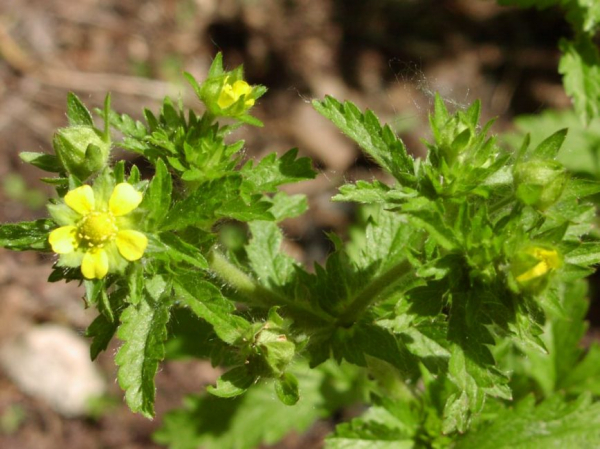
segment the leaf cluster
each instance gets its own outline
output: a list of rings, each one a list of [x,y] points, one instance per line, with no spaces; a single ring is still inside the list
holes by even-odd
[[[328,97],[312,104],[390,175],[391,182],[361,181],[341,186],[334,200],[359,203],[359,219],[348,242],[329,234],[335,249],[323,264],[305,267],[282,250],[284,236],[277,222],[304,212],[307,199],[279,192],[279,186],[315,177],[310,161],[294,151],[244,162],[243,142],[229,142],[233,131],[243,124],[255,124],[248,112],[265,89],[246,85],[241,68],[226,72],[218,55],[204,83],[187,77],[206,109],[200,116],[167,98],[157,114],[144,110],[144,123],[111,110],[109,96],[100,115],[104,131],[95,128],[92,115],[75,95],[69,95],[69,129],[61,133],[54,155],[23,157],[34,165],[58,174],[47,181],[56,185],[58,197],[48,206],[51,213],[65,207],[64,196],[84,184],[92,184],[101,197],[115,185],[127,183],[144,197],[126,222],[148,239],[141,261],[126,261],[98,280],[85,278],[78,268],[56,262],[49,281],[78,281],[85,286],[87,303],[100,312],[87,331],[93,359],[116,337],[123,343],[116,355],[119,381],[130,409],[151,418],[154,414],[155,376],[162,359],[203,358],[225,371],[203,396],[188,398],[183,409],[169,414],[155,439],[179,448],[203,446],[243,448],[276,441],[290,430],[303,431],[315,420],[330,417],[341,407],[361,400],[372,405],[361,417],[339,425],[327,441],[327,447],[485,447],[491,444],[529,448],[540,434],[564,444],[595,445],[600,435],[582,424],[597,411],[596,395],[600,394],[597,346],[584,351],[577,344],[585,332],[586,290],[583,280],[600,261],[600,243],[590,232],[596,209],[585,198],[600,191],[599,183],[571,176],[557,157],[568,133],[563,128],[533,144],[527,134],[514,152],[507,151],[490,132],[493,121],[481,125],[481,103],[451,113],[438,95],[430,119],[431,132],[426,159],[413,158],[400,138],[371,111]],[[0,226],[0,246],[16,250],[51,251],[48,235],[62,223],[48,219]],[[113,144],[138,154],[149,170],[108,158]],[[489,436],[498,432],[507,434],[501,443]],[[111,128],[119,132],[122,139],[114,143]]]

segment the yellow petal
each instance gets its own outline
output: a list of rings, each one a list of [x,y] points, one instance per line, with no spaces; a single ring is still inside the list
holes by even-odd
[[[129,213],[139,206],[143,198],[142,193],[138,191],[131,185],[127,183],[119,183],[114,189],[109,201],[109,208],[111,213],[115,216],[122,216]]]
[[[537,259],[546,263],[549,268],[553,269],[560,268],[561,264],[560,256],[556,250],[549,250],[542,248],[537,247],[533,249],[532,253]]]
[[[95,204],[94,194],[92,188],[88,185],[84,185],[70,191],[66,194],[64,199],[66,204],[72,209],[82,215],[85,215],[94,210]]]
[[[548,265],[545,261],[542,261],[529,270],[518,276],[516,279],[519,282],[525,282],[541,276],[547,273],[550,269]]]
[[[233,91],[235,95],[239,98],[241,95],[245,95],[251,93],[252,89],[250,85],[246,82],[242,80],[239,80],[234,82],[233,86]]]
[[[116,244],[120,254],[129,261],[134,261],[141,258],[148,244],[148,239],[143,233],[131,230],[127,230],[123,231],[119,231],[116,240]]]
[[[82,259],[81,271],[84,276],[89,279],[101,279],[105,277],[108,272],[109,265],[108,256],[104,248],[92,251],[87,251]]]
[[[52,231],[49,235],[48,239],[53,251],[58,254],[65,254],[73,252],[76,248],[77,244],[76,237],[76,226],[62,226]]]
[[[232,105],[237,99],[234,94],[232,86],[229,84],[225,84],[222,89],[219,96],[217,103],[221,109],[225,109]]]

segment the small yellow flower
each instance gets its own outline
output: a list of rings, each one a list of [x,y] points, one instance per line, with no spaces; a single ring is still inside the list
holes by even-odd
[[[551,271],[561,267],[561,262],[560,256],[556,250],[551,250],[538,247],[533,247],[526,251],[529,254],[539,261],[537,264],[517,277],[516,278],[517,281],[523,283],[542,276]]]
[[[252,91],[252,87],[246,82],[242,80],[238,80],[231,84],[229,83],[227,78],[226,78],[217,102],[218,106],[222,109],[228,108],[237,102],[242,96],[246,96],[245,98],[244,104],[247,109],[254,105],[255,101],[250,95]]]
[[[54,252],[62,256],[70,256],[68,266],[81,264],[81,272],[87,279],[101,279],[105,277],[112,265],[121,266],[125,262],[114,258],[122,258],[128,261],[135,261],[142,257],[148,243],[147,237],[142,233],[128,228],[128,221],[125,216],[138,207],[142,200],[142,194],[127,182],[116,185],[110,196],[108,202],[96,199],[93,188],[88,185],[81,186],[67,193],[64,199],[67,206],[75,212],[73,223],[53,230],[49,235],[49,242]]]

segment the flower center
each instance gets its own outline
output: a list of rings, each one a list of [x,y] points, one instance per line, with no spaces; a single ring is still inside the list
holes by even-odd
[[[111,213],[105,212],[91,212],[83,218],[78,227],[77,236],[83,244],[91,248],[96,247],[100,248],[115,238],[118,230],[115,223],[115,219]]]

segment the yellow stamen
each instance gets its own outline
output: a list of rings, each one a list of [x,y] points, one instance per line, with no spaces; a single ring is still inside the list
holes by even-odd
[[[78,226],[77,235],[81,240],[82,243],[85,244],[91,248],[96,247],[102,247],[107,243],[114,239],[118,230],[113,215],[105,212],[91,212],[85,216]]]

